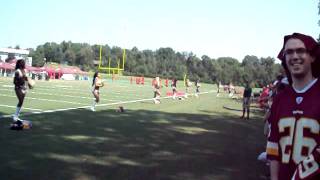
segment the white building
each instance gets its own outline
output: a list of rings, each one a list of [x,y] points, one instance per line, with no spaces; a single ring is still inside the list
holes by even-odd
[[[26,61],[26,65],[32,66],[32,57],[28,57],[30,51],[28,50],[22,49],[6,48],[0,48],[0,62],[5,62],[5,60],[9,57],[9,53],[10,54],[16,58],[17,59],[24,59]]]

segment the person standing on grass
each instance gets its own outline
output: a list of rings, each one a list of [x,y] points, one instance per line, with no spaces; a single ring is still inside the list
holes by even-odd
[[[94,100],[92,105],[91,108],[92,111],[95,111],[95,107],[98,102],[99,104],[100,98],[100,94],[99,89],[104,86],[104,83],[103,83],[100,75],[99,72],[95,72],[93,77],[92,88],[93,88],[92,91],[93,94],[95,99]]]
[[[153,99],[155,104],[159,104],[160,102],[160,98],[161,94],[160,89],[161,88],[160,79],[161,78],[157,77],[153,80],[152,86],[153,85],[154,94],[154,98]]]
[[[20,60],[17,60],[15,68],[14,79],[13,81],[15,89],[15,93],[18,99],[18,103],[16,107],[16,111],[14,115],[13,116],[13,120],[16,121],[20,120],[19,117],[20,112],[27,92],[27,84],[29,87],[29,89],[32,89],[33,87],[30,79],[27,77],[25,67],[25,61],[22,59],[18,59]]]
[[[192,84],[189,79],[186,79],[185,84],[186,91],[185,94],[185,98],[188,98],[189,92],[189,88],[190,88]]]
[[[176,99],[177,91],[177,79],[175,78],[173,78],[171,84],[173,95],[172,97],[174,98],[172,99]]]
[[[250,101],[252,93],[252,89],[249,84],[247,81],[246,86],[244,90],[243,97],[243,113],[241,118],[245,118],[245,112],[247,112],[247,116],[246,119],[249,119],[250,109]]]
[[[220,95],[220,89],[222,86],[222,85],[221,81],[220,81],[216,83],[217,85],[217,95],[215,96],[219,97]]]
[[[195,96],[198,97],[198,95],[200,92],[199,88],[201,87],[200,80],[200,78],[198,78],[195,82],[196,91]]]
[[[298,33],[292,33],[294,34],[285,36],[283,46],[278,56],[285,71],[288,79],[289,84],[279,93],[275,97],[272,104],[270,116],[268,120],[270,123],[270,131],[267,144],[267,157],[270,162],[270,172],[271,180],[320,180],[320,87],[320,81],[318,80],[320,73],[320,48],[318,43],[310,36]]]

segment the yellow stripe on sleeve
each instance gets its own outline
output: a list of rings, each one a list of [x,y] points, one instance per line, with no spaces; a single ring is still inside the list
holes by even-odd
[[[279,155],[278,149],[269,148],[268,147],[266,151],[268,155],[276,156],[280,156]]]
[[[267,145],[266,151],[268,155],[279,156],[279,154],[278,143],[273,142],[269,141],[268,140]]]

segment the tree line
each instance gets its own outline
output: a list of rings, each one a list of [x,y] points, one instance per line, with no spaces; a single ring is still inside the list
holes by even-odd
[[[281,65],[275,63],[275,59],[270,57],[262,58],[247,55],[241,62],[235,58],[227,57],[221,57],[214,60],[205,54],[200,58],[191,52],[176,52],[171,48],[160,48],[154,51],[150,50],[142,50],[135,47],[131,49],[126,49],[126,58],[124,75],[129,75],[151,77],[159,76],[163,78],[172,78],[183,79],[185,73],[190,80],[195,80],[199,78],[202,82],[215,83],[220,82],[224,84],[232,83],[236,85],[244,85],[247,81],[256,87],[262,87],[272,82],[280,72]],[[94,62],[98,62],[100,55],[100,45],[90,45],[86,43],[75,43],[63,41],[60,44],[52,42],[39,45],[35,50],[31,49],[30,55],[33,59],[33,66],[42,66],[46,63],[54,62],[57,63],[78,66],[83,70],[88,71],[93,71],[98,70]],[[110,60],[111,67],[117,67],[118,60],[122,59],[123,51],[120,47],[104,45],[102,48],[102,65],[107,67]]]

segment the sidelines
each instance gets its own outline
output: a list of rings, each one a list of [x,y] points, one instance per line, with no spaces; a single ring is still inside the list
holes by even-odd
[[[74,98],[89,99],[91,100],[95,98],[91,97],[86,97],[80,96],[64,95],[58,94],[46,93],[42,93],[31,91],[29,91],[28,94],[32,93],[30,94],[43,95],[56,96],[69,97]],[[1,89],[0,90],[9,91],[11,92],[13,90]],[[0,95],[3,96],[13,97],[14,96],[6,95]],[[115,100],[111,100],[107,99],[106,101],[117,101]],[[116,97],[123,97],[121,96],[113,96]],[[29,98],[31,98],[30,96]],[[91,91],[90,92],[91,94]]]
[[[25,97],[25,99],[30,99],[44,101],[59,102],[67,103],[71,104],[75,104],[82,105],[85,103],[81,103],[66,101],[60,100],[46,99],[35,98],[29,97]],[[17,96],[4,95],[0,95],[0,96],[9,97],[15,97]]]
[[[80,94],[82,95],[90,93],[91,95],[92,89],[93,88],[89,88],[86,90],[80,90],[68,89],[71,91],[63,91],[64,94],[74,94],[78,95]],[[43,92],[44,91],[51,91],[56,88],[38,88],[37,86],[37,91],[38,91],[43,91],[40,93],[41,92],[33,92],[37,94],[45,94],[45,92]],[[101,92],[108,91],[108,95],[109,94],[121,94],[124,92],[120,92],[116,91],[118,92],[109,91],[110,89],[106,90],[108,89],[100,89]],[[12,89],[6,89],[0,88],[0,90],[5,91],[12,91]],[[128,91],[130,90],[125,90],[128,92],[139,92],[135,90]],[[61,92],[61,93],[63,92],[59,90],[61,89],[56,89],[60,91],[55,91],[57,92]],[[145,90],[148,91],[150,90]],[[136,96],[138,96],[137,94]]]
[[[34,111],[44,111],[40,109],[30,108],[23,107],[23,109],[26,109]],[[12,108],[16,108],[16,106],[13,106],[0,104],[0,107],[5,107]]]
[[[91,97],[76,96],[68,95],[60,95],[48,93],[44,93],[32,92],[28,92],[28,94],[35,94],[55,96],[70,97],[85,99],[88,99],[92,100],[95,98]],[[49,100],[48,101],[62,102],[66,102],[69,103],[67,102],[74,104],[80,104],[80,105],[84,103],[76,103],[68,101],[58,100]],[[47,100],[47,99],[36,98],[30,97],[27,96],[26,99],[42,100],[46,100],[47,102]],[[6,97],[10,97],[14,98],[17,96],[7,95],[2,95],[4,94],[0,95],[1,96]],[[105,101],[116,101],[118,100],[110,99],[102,99]],[[115,97],[123,97],[121,96],[112,96]],[[4,90],[7,91],[12,91],[10,90]]]
[[[95,106],[108,106],[113,105],[126,104],[138,102],[149,101],[153,100],[155,98],[148,98],[146,99],[135,100],[127,101],[123,101],[112,103],[102,104],[98,104]],[[206,94],[215,92],[217,91],[212,90],[211,91],[199,93],[197,94]],[[168,96],[164,97],[159,98],[161,99],[165,99],[172,98],[172,96]],[[194,93],[190,93],[192,94],[188,94],[190,95],[194,95]],[[178,97],[185,97],[183,96],[175,96]],[[91,107],[90,105],[89,107]]]
[[[59,109],[49,110],[39,111],[24,113],[23,114],[23,115],[40,114],[48,113],[59,112],[71,110],[82,109],[88,109],[92,106],[82,106],[80,107],[69,108]],[[152,98],[148,98],[146,99],[140,99],[136,100],[124,101],[117,102],[104,104],[97,104],[96,106],[102,107],[115,105],[126,104],[134,103],[139,102],[147,101],[151,101],[154,99]],[[217,92],[215,90],[211,90],[211,91],[199,93],[197,94],[205,94]],[[0,116],[0,120],[2,118],[7,118],[12,116],[10,115],[2,115],[4,116]],[[168,96],[164,97],[159,98],[161,99],[168,99],[173,97],[171,96]],[[188,95],[194,95],[194,93],[192,93]]]
[[[28,94],[30,93],[33,94],[42,95],[57,96],[68,97],[72,97],[86,99],[94,99],[91,97],[83,97],[68,95],[55,94],[49,93],[43,93],[31,91],[29,91]],[[12,90],[2,89],[0,89],[1,90],[8,91],[12,92]]]

